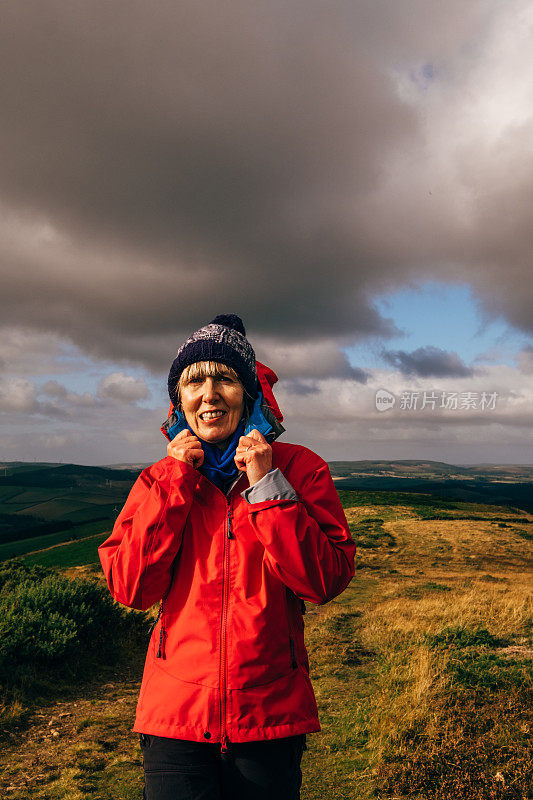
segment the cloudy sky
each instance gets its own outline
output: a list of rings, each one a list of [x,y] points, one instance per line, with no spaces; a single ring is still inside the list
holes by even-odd
[[[431,459],[459,463],[532,463],[533,329],[533,8],[529,0],[295,0],[115,1],[24,0],[2,5],[0,32],[0,364],[1,460],[50,460],[94,464],[154,461],[166,453],[159,426],[167,411],[166,373],[178,347],[188,334],[220,313],[240,313],[259,358],[279,374],[277,396],[285,414],[286,440],[304,443],[328,459]],[[385,405],[375,402],[378,390],[390,399]]]

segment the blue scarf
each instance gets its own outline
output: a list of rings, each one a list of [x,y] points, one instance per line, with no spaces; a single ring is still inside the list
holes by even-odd
[[[225,493],[228,487],[235,479],[240,474],[234,460],[236,450],[240,437],[244,435],[244,420],[241,419],[236,429],[230,438],[226,440],[224,449],[219,448],[216,444],[200,439],[200,441],[204,455],[204,461],[198,471]],[[194,435],[194,432],[187,423],[187,427]]]

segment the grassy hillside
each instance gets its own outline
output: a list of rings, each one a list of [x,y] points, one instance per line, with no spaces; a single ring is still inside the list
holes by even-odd
[[[380,492],[385,490],[402,493],[407,492],[425,494],[436,500],[441,499],[451,501],[474,503],[515,508],[533,513],[533,499],[531,487],[531,483],[503,483],[490,481],[476,480],[465,481],[444,479],[436,481],[425,478],[373,477],[358,476],[350,478],[340,478],[335,481],[336,489],[341,490],[365,490],[369,492]]]
[[[0,467],[0,561],[46,549],[64,542],[71,542],[108,530],[112,525],[138,473],[134,471],[72,465],[15,464]]]
[[[308,750],[304,755],[302,800],[450,800],[521,800],[532,795],[532,692],[533,620],[531,574],[533,547],[530,514],[489,505],[438,501],[415,494],[360,492],[340,493],[359,548],[356,576],[341,597],[324,606],[307,605],[306,635],[323,731],[308,737]],[[78,800],[82,798],[139,800],[142,792],[142,769],[137,737],[130,733],[143,662],[142,650],[132,650],[124,666],[102,667],[81,686],[67,689],[59,699],[36,706],[29,725],[6,734],[0,754],[1,785],[5,796],[19,800]],[[83,574],[100,583],[102,579],[92,568],[61,570],[67,576]]]
[[[25,556],[23,560],[24,564],[64,569],[71,567],[91,565],[99,565],[98,548],[108,536],[110,531],[103,533],[99,532],[76,541],[51,547]],[[96,526],[100,531],[100,525]]]
[[[329,462],[330,468],[333,474],[346,477],[351,476],[368,475],[421,477],[462,478],[468,480],[482,479],[495,481],[528,482],[533,481],[533,465],[520,464],[516,465],[506,464],[455,465],[437,461],[401,460],[395,461],[361,460],[359,461],[337,461]]]
[[[406,461],[384,461],[330,462],[329,466],[338,490],[354,490],[404,492],[429,494],[435,499],[510,506],[533,513],[533,495],[531,488],[533,481],[533,465],[497,465],[459,466],[433,461]]]

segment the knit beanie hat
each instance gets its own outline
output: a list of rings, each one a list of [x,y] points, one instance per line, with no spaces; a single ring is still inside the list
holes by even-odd
[[[245,328],[240,317],[234,314],[217,315],[209,324],[201,328],[192,334],[179,349],[171,367],[168,378],[168,390],[172,404],[177,408],[178,402],[177,385],[181,374],[185,368],[191,364],[201,361],[213,361],[222,363],[234,369],[242,382],[245,389],[253,398],[257,398],[257,378],[255,354],[252,347],[246,338]]]

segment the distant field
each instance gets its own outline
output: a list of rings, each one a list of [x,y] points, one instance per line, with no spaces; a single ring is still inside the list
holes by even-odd
[[[0,503],[7,502],[18,495],[24,490],[22,488],[14,486],[0,486]]]
[[[16,495],[10,500],[4,498],[3,501],[10,504],[15,503],[27,507],[44,502],[50,499],[50,489],[44,488],[26,488],[24,487],[17,491]],[[61,490],[56,490],[56,494],[59,495],[66,494],[69,489],[65,489]]]
[[[435,479],[420,477],[406,478],[398,477],[356,475],[352,477],[339,477],[334,481],[338,491],[347,490],[354,490],[366,492],[417,493],[429,495],[434,500],[459,501],[471,503],[480,503],[498,506],[505,506],[533,512],[532,481],[506,482],[479,479],[479,480]]]
[[[98,547],[109,536],[110,530],[104,533],[100,533],[78,541],[53,547],[48,550],[46,550],[28,555],[24,558],[24,562],[31,565],[37,564],[47,567],[68,568],[76,566],[85,566],[100,563],[97,551]]]
[[[57,533],[21,540],[4,544],[0,544],[0,562],[12,558],[20,557],[38,551],[44,551],[48,548],[52,547],[61,543],[69,543],[72,539],[72,529]],[[101,533],[111,527],[104,522],[96,521],[77,526],[75,529],[76,535],[76,540]]]
[[[17,541],[0,544],[0,562],[12,558],[18,557],[24,554],[48,547],[71,540],[71,530],[56,533],[43,536],[21,539]]]
[[[101,533],[111,528],[138,473],[124,470],[66,465],[12,464],[0,469],[0,561],[51,547],[60,543]]]

